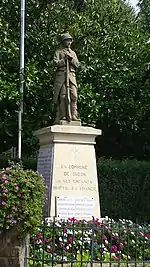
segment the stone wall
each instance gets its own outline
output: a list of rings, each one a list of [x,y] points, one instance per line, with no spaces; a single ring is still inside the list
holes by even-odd
[[[9,232],[6,232],[8,233],[4,235],[0,234],[0,267],[27,267],[27,259],[29,251],[29,237],[25,238],[24,240],[20,239],[18,239],[16,234],[11,232],[9,236]]]

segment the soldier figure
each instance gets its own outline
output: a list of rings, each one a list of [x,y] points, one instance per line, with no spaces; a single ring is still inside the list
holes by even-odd
[[[79,62],[77,58],[76,53],[69,47],[71,47],[72,39],[71,35],[69,33],[65,33],[61,35],[62,45],[62,47],[55,52],[54,59],[54,63],[56,67],[56,75],[54,83],[54,103],[57,104],[57,110],[56,121],[62,120],[73,121],[71,120],[75,121],[78,120],[77,115],[77,93],[76,72],[76,68],[79,66]]]

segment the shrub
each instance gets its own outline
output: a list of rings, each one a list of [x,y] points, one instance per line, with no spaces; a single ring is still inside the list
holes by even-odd
[[[100,195],[101,206],[102,216],[108,215],[110,217],[119,220],[117,219],[123,218],[130,219],[134,221],[145,221],[150,222],[150,162],[142,162],[135,160],[128,160],[122,161],[108,159],[108,160],[103,159],[99,159],[97,166],[98,168],[99,187]]]
[[[41,221],[41,217],[42,209],[44,202],[44,187],[43,182],[41,176],[37,173],[31,170],[24,170],[20,168],[19,164],[10,168],[2,169],[0,172],[0,230],[5,231],[10,229],[15,226],[19,234],[23,236],[31,232],[39,225]]]

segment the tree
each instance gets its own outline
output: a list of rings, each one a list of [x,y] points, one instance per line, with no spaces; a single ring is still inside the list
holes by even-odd
[[[79,107],[81,120],[85,124],[93,124],[102,129],[104,134],[99,141],[100,155],[119,157],[124,155],[137,157],[146,156],[145,147],[149,152],[149,120],[148,116],[149,110],[149,92],[148,87],[144,85],[143,81],[148,68],[149,56],[147,52],[149,50],[148,37],[147,33],[143,33],[138,23],[137,17],[133,10],[121,0],[100,0],[91,1],[91,0],[80,2],[80,8],[77,8],[77,2],[67,0],[49,1],[41,1],[29,0],[27,4],[25,59],[26,64],[25,74],[26,78],[25,86],[23,128],[23,152],[28,155],[32,151],[37,149],[36,142],[32,135],[33,131],[41,127],[46,126],[51,124],[54,118],[54,108],[52,103],[53,93],[53,55],[58,43],[58,37],[62,31],[69,30],[74,38],[74,47],[78,55],[81,65],[77,78],[79,87]],[[10,45],[13,41],[16,53],[11,81],[9,84],[11,58],[7,61],[6,68],[1,68],[5,74],[4,82],[6,86],[5,90],[3,89],[1,98],[8,103],[18,104],[18,91],[14,85],[15,90],[11,90],[12,83],[17,84],[17,73],[19,29],[17,17],[8,18],[8,13],[14,14],[18,12],[17,0],[13,0],[11,8],[7,0],[3,0],[2,18],[3,20],[3,29],[8,23],[9,29],[7,33]],[[9,116],[8,125],[6,115],[2,119],[4,123],[12,134],[16,139],[16,127],[11,124],[11,116],[16,114],[13,107],[13,112],[8,112]],[[17,124],[17,115],[15,122]]]
[[[140,0],[139,3],[140,11],[139,15],[140,19],[140,21],[142,24],[143,29],[149,32],[150,34],[150,0]]]

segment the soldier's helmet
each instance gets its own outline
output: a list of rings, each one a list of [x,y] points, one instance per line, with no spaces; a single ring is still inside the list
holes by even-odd
[[[72,42],[73,40],[73,39],[71,35],[70,36],[69,32],[61,34],[61,39],[63,43],[64,40],[71,39]]]

